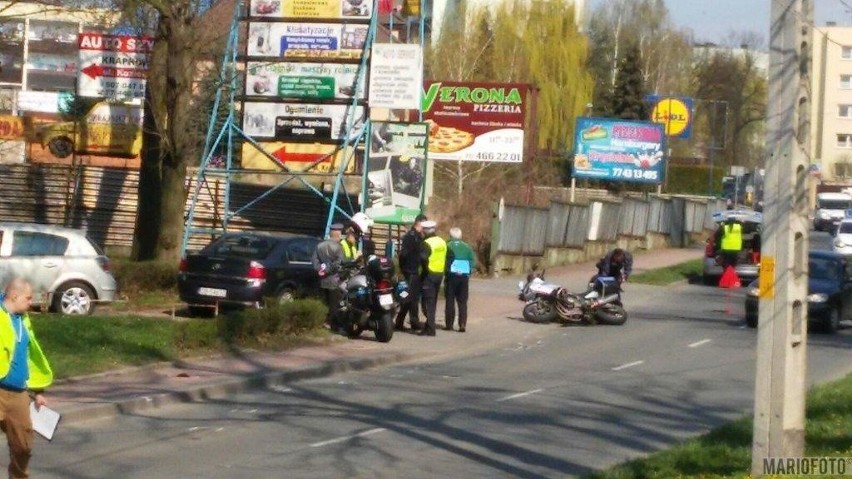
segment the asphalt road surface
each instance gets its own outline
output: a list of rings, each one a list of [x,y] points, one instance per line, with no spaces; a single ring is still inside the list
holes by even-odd
[[[197,404],[177,405],[113,419],[63,426],[51,445],[38,439],[32,473],[38,478],[326,478],[341,477],[388,478],[477,477],[536,478],[577,476],[659,450],[752,411],[756,333],[742,322],[743,292],[682,283],[668,288],[630,285],[625,300],[631,319],[622,327],[571,327],[527,324],[514,318],[491,318],[486,325],[504,331],[510,341],[435,361],[401,365],[284,385]],[[846,324],[837,336],[809,335],[809,382],[820,382],[840,377],[852,370],[852,325]]]

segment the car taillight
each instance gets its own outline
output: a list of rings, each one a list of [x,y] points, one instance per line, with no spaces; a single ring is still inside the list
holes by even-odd
[[[187,268],[187,262],[186,258],[181,258],[180,262],[179,263],[179,272],[185,272]]]
[[[104,272],[110,272],[111,267],[110,262],[108,258],[104,256],[100,256],[97,258],[97,262],[101,268]]]
[[[249,266],[247,277],[251,279],[266,279],[266,269],[260,262],[252,261]]]

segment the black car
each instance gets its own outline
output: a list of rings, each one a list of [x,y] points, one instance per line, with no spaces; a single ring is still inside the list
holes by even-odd
[[[312,256],[320,240],[314,237],[288,234],[271,234],[254,232],[226,233],[195,254],[191,254],[181,261],[178,277],[179,298],[188,304],[191,314],[211,313],[214,305],[259,307],[266,298],[276,298],[282,302],[292,300],[295,296],[314,295],[319,293],[319,279],[311,263]]]
[[[822,332],[833,334],[838,330],[840,321],[852,319],[852,268],[846,256],[830,251],[811,251],[809,255],[808,302],[808,317],[810,324],[818,327]],[[758,323],[758,281],[754,281],[749,286],[745,302],[746,322],[748,326],[754,328]]]

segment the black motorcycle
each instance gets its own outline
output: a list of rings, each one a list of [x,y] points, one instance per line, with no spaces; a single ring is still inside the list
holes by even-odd
[[[344,292],[344,297],[337,313],[350,338],[359,337],[364,330],[374,331],[378,342],[390,342],[394,332],[394,321],[400,302],[409,295],[407,285],[404,281],[396,281],[392,262],[387,258],[379,256],[370,256],[364,266],[354,262],[347,262],[341,268],[341,282],[340,287]]]
[[[627,314],[621,303],[621,290],[618,280],[612,277],[600,276],[595,277],[588,290],[582,293],[573,293],[558,285],[545,282],[543,272],[539,274],[531,273],[526,280],[519,283],[519,299],[525,302],[523,316],[525,320],[537,323],[548,323],[558,319],[561,322],[571,322],[591,324],[621,325],[626,322]]]

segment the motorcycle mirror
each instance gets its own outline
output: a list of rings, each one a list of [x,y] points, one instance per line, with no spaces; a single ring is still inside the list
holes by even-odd
[[[518,285],[519,289],[523,290],[525,283],[523,281],[519,281]]]

